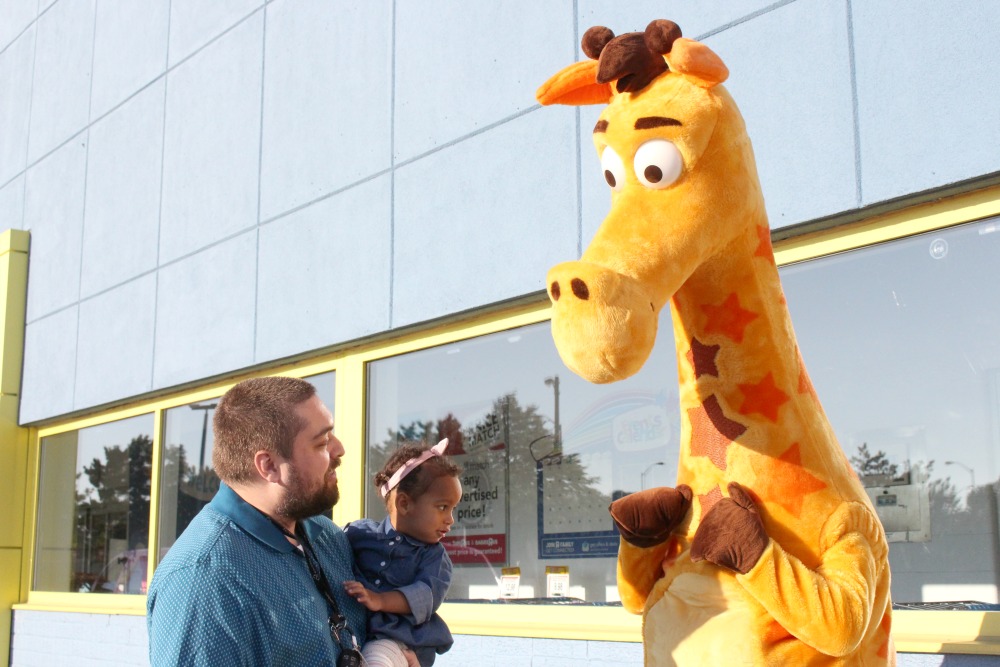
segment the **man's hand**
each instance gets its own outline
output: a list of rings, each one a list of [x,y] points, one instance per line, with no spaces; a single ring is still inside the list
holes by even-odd
[[[692,495],[690,487],[682,484],[676,488],[662,487],[633,493],[611,503],[609,511],[624,540],[640,548],[647,548],[665,542],[671,533],[683,520],[690,506]]]
[[[377,612],[383,609],[383,602],[382,595],[376,591],[372,591],[366,588],[359,582],[351,580],[344,580],[343,586],[348,595],[364,606],[370,611]]]
[[[732,482],[728,485],[729,497],[718,501],[702,520],[693,539],[690,554],[692,562],[705,560],[745,575],[754,567],[769,544],[769,538],[766,533],[756,506],[750,495],[738,483]]]

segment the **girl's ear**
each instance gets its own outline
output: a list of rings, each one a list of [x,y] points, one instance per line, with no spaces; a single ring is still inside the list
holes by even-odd
[[[409,495],[403,492],[397,490],[395,496],[395,500],[394,500],[397,512],[405,515],[412,509],[413,501]]]

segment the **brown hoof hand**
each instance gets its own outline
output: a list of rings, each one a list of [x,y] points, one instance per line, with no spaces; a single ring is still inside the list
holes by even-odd
[[[733,482],[728,485],[730,497],[719,500],[702,520],[694,536],[690,553],[692,561],[707,560],[714,564],[745,574],[753,568],[769,544],[769,540],[752,497],[738,484]]]
[[[629,543],[641,548],[647,548],[665,542],[671,533],[683,520],[691,504],[692,490],[686,485],[681,485],[676,488],[662,487],[630,494],[611,503],[609,511],[623,538]]]

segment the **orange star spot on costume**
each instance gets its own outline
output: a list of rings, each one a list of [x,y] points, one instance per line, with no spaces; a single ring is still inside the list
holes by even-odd
[[[739,389],[745,397],[739,409],[740,413],[746,415],[755,414],[761,414],[772,422],[777,422],[779,408],[789,401],[789,396],[775,385],[772,373],[769,372],[758,384],[737,384]]]
[[[706,314],[708,319],[704,329],[706,333],[721,334],[738,343],[743,341],[744,332],[747,326],[759,316],[755,313],[741,308],[737,294],[732,292],[720,306],[708,304],[701,306],[702,311]]]

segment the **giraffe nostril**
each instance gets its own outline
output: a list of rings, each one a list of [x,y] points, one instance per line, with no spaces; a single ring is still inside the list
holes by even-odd
[[[561,295],[561,290],[558,281],[553,281],[550,288],[550,292],[551,296],[554,301],[558,301]]]
[[[586,284],[582,279],[574,278],[571,282],[571,287],[574,295],[581,300],[585,300],[589,299],[589,290]]]

